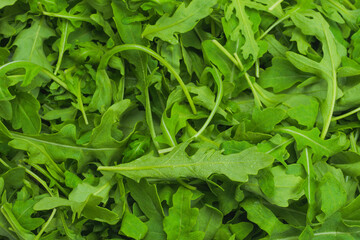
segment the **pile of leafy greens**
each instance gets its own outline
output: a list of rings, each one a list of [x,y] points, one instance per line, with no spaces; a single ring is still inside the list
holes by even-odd
[[[54,0],[0,0],[0,238],[9,240],[98,239],[198,240],[287,239],[360,239],[360,147],[359,143],[360,113],[360,0]]]

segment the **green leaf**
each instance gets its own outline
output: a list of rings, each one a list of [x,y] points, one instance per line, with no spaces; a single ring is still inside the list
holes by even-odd
[[[229,140],[231,141],[226,141],[222,143],[221,144],[221,148],[224,150],[223,153],[225,155],[231,154],[238,153],[244,150],[253,146],[253,145],[245,141],[239,141]]]
[[[250,129],[253,131],[258,132],[264,132],[266,133],[272,131],[276,125],[282,121],[285,117],[286,116],[286,112],[282,109],[278,108],[270,108],[270,107],[263,110],[262,110],[255,108],[252,115],[252,121],[250,125]]]
[[[321,209],[328,217],[339,209],[345,204],[347,200],[347,196],[346,192],[343,187],[343,185],[330,173],[326,173],[322,178],[319,188],[321,196]]]
[[[189,141],[178,145],[172,152],[162,157],[154,157],[152,154],[146,155],[130,163],[120,165],[112,167],[99,167],[99,171],[110,171],[118,173],[138,181],[142,178],[147,177],[165,179],[171,179],[183,177],[191,177],[206,180],[211,174],[224,174],[233,181],[246,182],[249,174],[256,174],[258,170],[269,166],[273,160],[271,156],[259,152],[254,148],[250,148],[237,154],[223,155],[218,151],[207,151],[199,150],[193,157],[189,157],[186,153],[185,150],[189,143]]]
[[[272,87],[275,93],[288,89],[294,85],[299,82],[303,82],[304,81],[312,76],[311,74],[307,74],[300,71],[294,67],[290,65],[290,62],[284,58],[274,57],[272,60],[272,66],[265,69],[266,70],[260,74],[259,83],[263,88],[267,88]]]
[[[13,118],[12,124],[14,129],[22,129],[25,134],[36,134],[40,133],[41,127],[41,120],[39,115],[40,105],[38,101],[31,95],[27,93],[19,93],[14,100],[11,101],[12,106]]]
[[[138,183],[129,179],[127,182],[127,187],[129,188],[132,197],[137,203],[142,212],[148,217],[149,221],[145,222],[148,228],[148,232],[145,239],[149,239],[150,240],[155,238],[158,239],[166,239],[162,224],[163,219],[165,215],[161,204],[156,186],[148,183],[144,178]]]
[[[4,6],[9,6],[15,4],[17,0],[5,0],[1,2],[0,5],[0,9],[6,7]]]
[[[45,222],[42,218],[32,218],[31,215],[35,212],[33,208],[33,207],[36,202],[34,200],[28,199],[30,200],[22,201],[16,201],[13,206],[12,210],[14,215],[20,224],[25,228],[29,230],[34,230],[40,226]]]
[[[285,138],[287,137],[282,137],[281,135],[277,134],[268,141],[263,141],[262,143],[258,144],[258,149],[261,151],[271,155],[277,160],[281,162],[284,166],[287,166],[285,160],[289,158],[290,155],[288,151],[287,152],[287,148],[293,141],[293,139]]]
[[[245,38],[245,42],[241,49],[242,49],[244,58],[247,59],[251,54],[254,60],[257,58],[259,51],[259,47],[255,39],[254,32],[257,32],[252,29],[253,23],[250,19],[246,11],[245,10],[245,6],[243,2],[239,0],[233,0],[227,7],[225,11],[225,20],[229,20],[234,10],[238,21],[238,26],[232,31],[231,38],[234,42],[239,36],[240,32]]]
[[[313,127],[316,121],[318,113],[319,105],[318,101],[313,97],[304,95],[294,95],[284,102],[283,104],[288,107],[287,113],[289,117],[294,119],[300,124],[309,128]]]
[[[180,186],[177,192],[173,196],[173,206],[169,210],[169,215],[164,218],[164,230],[167,235],[167,239],[171,240],[180,239],[190,239],[199,240],[204,238],[204,232],[198,231],[193,231],[196,224],[199,213],[199,210],[196,208],[191,208],[191,199],[192,195],[193,195],[191,191]]]
[[[252,198],[248,198],[248,199],[244,201],[240,204],[242,208],[244,208],[247,213],[247,217],[248,219],[256,224],[262,229],[267,232],[270,236],[273,234],[286,231],[290,228],[289,226],[283,223],[267,208],[258,200]]]
[[[125,214],[122,220],[121,226],[120,228],[120,232],[124,234],[125,236],[130,237],[137,240],[142,239],[143,239],[146,234],[148,229],[146,224],[142,222],[139,218],[129,212],[125,212]]]
[[[18,34],[14,42],[17,47],[13,57],[14,60],[27,60],[31,62],[35,63],[47,69],[51,70],[51,65],[47,58],[45,54],[43,45],[44,41],[54,35],[53,29],[49,27],[47,23],[45,18],[34,18],[30,28],[25,29]]]
[[[135,159],[145,154],[150,145],[150,138],[146,137],[142,135],[133,135],[130,140],[133,140],[127,147],[124,151],[124,157],[122,161],[124,163],[130,162]]]
[[[333,34],[330,30],[329,24],[325,20],[319,13],[312,11],[308,11],[302,14],[298,13],[293,14],[291,18],[296,26],[301,29],[304,34],[316,36],[321,42],[324,55],[320,63],[293,52],[288,52],[287,55],[288,60],[296,67],[302,71],[312,73],[326,80],[328,85],[327,92],[327,96],[325,102],[322,103],[322,115],[324,122],[321,137],[325,138],[327,132],[329,127],[334,109],[336,99],[337,81],[337,69],[340,65],[342,57],[346,55],[345,47],[338,43],[335,39]]]
[[[215,234],[222,224],[223,215],[222,214],[219,210],[209,205],[206,205],[199,210],[199,214],[197,220],[197,229],[205,233],[204,240],[212,240]]]
[[[273,178],[269,178],[263,179],[261,175],[256,178],[255,177],[251,177],[248,183],[247,182],[244,186],[246,190],[253,192],[265,198],[269,202],[278,206],[284,207],[288,207],[289,203],[289,200],[293,199],[296,200],[303,196],[304,192],[301,188],[303,184],[303,178],[293,175],[287,174],[285,168],[282,166],[277,166],[270,169],[270,172]],[[273,184],[273,188],[269,191],[267,186],[263,186],[266,184],[268,185]],[[263,181],[273,181],[273,183],[268,183]],[[266,187],[268,191],[262,191]]]
[[[348,151],[346,152],[340,152],[331,157],[330,160],[331,164],[336,167],[342,170],[346,175],[356,177],[360,176],[359,168],[360,166],[360,156],[359,154],[355,152]]]
[[[212,7],[216,4],[217,0],[210,0],[205,2],[201,0],[195,0],[190,2],[188,6],[185,6],[185,3],[180,4],[180,5],[175,12],[170,18],[168,14],[164,14],[161,18],[160,17],[154,25],[147,25],[142,34],[142,35],[152,41],[154,37],[157,37],[172,44],[178,44],[178,39],[173,35],[176,33],[182,33],[187,32],[195,27],[198,21],[208,16],[212,11]]]
[[[241,223],[231,224],[230,223],[229,228],[231,232],[235,235],[235,238],[233,239],[237,239],[241,240],[244,239],[250,234],[253,229],[253,225],[251,223],[247,222],[239,222]]]
[[[349,227],[345,225],[342,221],[340,214],[341,213],[335,213],[332,217],[327,220],[318,230],[314,231],[314,238],[312,239],[319,240],[327,239],[332,240],[339,239],[339,237],[343,239],[356,239],[360,237],[360,228],[358,227]]]
[[[341,135],[328,140],[324,140],[319,137],[320,131],[316,128],[311,129],[313,130],[307,131],[298,129],[292,126],[288,127],[279,128],[278,131],[288,134],[294,137],[297,144],[297,149],[300,150],[307,146],[311,147],[315,155],[321,156],[325,156],[329,157],[344,149],[347,144],[345,139]]]

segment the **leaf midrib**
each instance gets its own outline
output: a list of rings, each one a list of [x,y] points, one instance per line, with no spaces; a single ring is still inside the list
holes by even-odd
[[[32,141],[37,142],[44,143],[44,144],[57,146],[65,148],[76,149],[88,151],[115,151],[119,149],[117,148],[92,148],[79,146],[69,145],[58,143],[53,142],[39,139],[32,137],[26,136],[13,132],[10,133],[15,137],[19,139],[23,139]]]

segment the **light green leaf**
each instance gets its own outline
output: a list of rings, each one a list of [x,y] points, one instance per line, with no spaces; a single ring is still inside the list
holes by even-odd
[[[244,186],[246,190],[253,192],[263,197],[268,201],[273,204],[277,205],[281,207],[288,207],[289,203],[289,200],[293,199],[294,200],[298,200],[304,193],[303,189],[302,191],[303,180],[302,178],[294,175],[287,174],[286,169],[282,166],[277,166],[270,169],[270,173],[271,173],[273,177],[274,185],[273,192],[268,195],[263,194],[259,184],[261,183],[259,177],[251,177],[248,183],[247,182]]]
[[[142,35],[152,41],[154,37],[157,37],[172,44],[178,44],[178,39],[173,35],[176,33],[184,33],[194,28],[198,21],[207,16],[212,12],[212,7],[216,4],[217,0],[211,0],[207,1],[199,0],[192,0],[187,7],[183,2],[171,17],[166,13],[161,17],[158,20],[154,25],[148,25],[144,30]]]
[[[160,157],[155,157],[151,154],[146,155],[130,163],[120,165],[111,167],[99,167],[99,171],[110,171],[118,173],[138,181],[142,178],[146,177],[150,178],[171,179],[183,177],[188,177],[197,178],[205,180],[212,174],[223,174],[234,181],[244,182],[248,180],[248,175],[257,173],[257,171],[268,166],[273,162],[273,158],[266,154],[258,152],[255,148],[249,148],[237,154],[223,155],[218,151],[209,151],[199,150],[194,156],[190,157],[186,154],[185,150],[190,142],[188,141],[178,145],[167,155]]]
[[[318,128],[314,128],[310,131],[302,130],[292,126],[288,127],[283,127],[278,129],[279,132],[281,132],[292,135],[294,137],[297,144],[297,149],[300,150],[307,146],[311,147],[315,155],[320,156],[325,156],[329,157],[346,148],[347,142],[343,135],[338,136],[328,140],[324,140],[319,137],[320,132]]]
[[[248,198],[239,205],[243,208],[244,208],[247,213],[247,217],[248,219],[256,224],[270,235],[273,234],[283,232],[289,229],[290,227],[279,220],[278,220],[276,216],[258,200],[252,198]]]
[[[5,6],[9,6],[14,4],[17,0],[2,0],[0,3],[0,9],[4,8]]]
[[[36,134],[40,133],[41,127],[41,120],[39,115],[40,105],[38,101],[31,95],[27,93],[18,93],[15,99],[11,101],[13,115],[12,120],[13,118],[12,124],[14,129],[22,129],[25,134]]]
[[[284,102],[283,104],[288,107],[287,113],[289,117],[294,119],[300,124],[309,128],[313,127],[316,121],[319,109],[319,104],[317,100],[313,97],[305,95],[294,95]]]
[[[45,54],[43,45],[45,40],[54,35],[54,30],[48,26],[44,17],[42,18],[34,18],[30,28],[25,29],[18,34],[14,42],[17,47],[13,57],[14,60],[27,60],[31,62],[35,63],[47,69],[51,70],[51,65],[47,58]]]
[[[164,218],[164,230],[167,235],[167,239],[172,240],[183,240],[190,239],[199,240],[204,238],[204,232],[198,231],[193,231],[196,224],[199,213],[199,209],[195,208],[191,208],[191,198],[193,194],[191,191],[180,186],[178,190],[173,196],[173,206],[169,210],[169,215]]]
[[[246,238],[251,232],[253,229],[253,224],[252,224],[248,222],[239,222],[241,223],[231,224],[230,223],[229,228],[231,232],[235,235],[235,237],[234,239],[238,240],[242,240]]]
[[[149,219],[146,223],[148,230],[147,234],[145,238],[147,240],[157,239],[161,240],[162,239],[166,239],[165,231],[164,233],[162,222],[165,215],[163,211],[157,190],[156,186],[147,182],[147,180],[143,179],[138,183],[132,180],[128,179],[126,185],[129,189],[132,197],[136,202],[141,210]]]
[[[13,206],[12,210],[14,215],[19,222],[24,228],[29,230],[33,230],[37,228],[42,225],[45,221],[41,218],[32,218],[31,215],[35,212],[33,208],[35,201],[31,199],[24,201],[16,201]]]
[[[355,152],[347,151],[345,152],[340,152],[336,154],[330,158],[330,163],[337,168],[341,169],[345,174],[351,176],[356,177],[360,176],[360,155]]]
[[[278,108],[273,108],[269,107],[262,110],[261,110],[257,108],[254,109],[252,116],[252,120],[250,126],[249,125],[250,130],[257,132],[261,132],[266,133],[272,131],[276,125],[282,121],[285,117],[287,112],[282,109]]]
[[[345,47],[336,41],[333,34],[330,30],[330,26],[322,16],[320,13],[309,10],[302,13],[295,13],[290,16],[296,26],[306,35],[312,35],[322,42],[323,55],[324,55],[321,61],[317,62],[306,57],[293,52],[288,52],[287,55],[288,60],[296,67],[302,71],[312,73],[326,80],[328,85],[327,90],[327,96],[325,102],[322,103],[322,115],[324,122],[321,137],[324,139],[328,131],[333,113],[337,94],[337,69],[340,65],[342,57],[346,55],[346,51]]]
[[[274,57],[272,60],[272,66],[268,68],[263,72],[261,74],[259,79],[259,83],[263,88],[267,88],[272,87],[275,93],[280,92],[287,89],[291,87],[295,84],[303,81],[307,79],[313,75],[307,74],[300,71],[294,67],[290,65],[290,62],[284,58]]]
[[[197,221],[197,229],[205,233],[204,240],[212,240],[215,234],[222,224],[222,220],[223,216],[221,212],[217,209],[209,205],[206,205],[200,209]]]
[[[330,217],[320,228],[315,231],[314,232],[314,237],[311,239],[318,240],[333,240],[344,239],[355,240],[360,238],[360,228],[358,227],[349,227],[345,225],[342,221],[340,213],[336,213]]]
[[[245,43],[241,48],[243,51],[243,55],[246,60],[251,54],[254,60],[257,58],[259,51],[259,47],[255,39],[254,32],[252,28],[253,23],[250,19],[245,9],[245,4],[240,0],[233,0],[227,7],[225,11],[225,20],[229,20],[234,10],[238,21],[238,26],[234,30],[232,36],[231,34],[231,38],[234,42],[239,36],[240,32],[245,38]]]
[[[148,228],[146,224],[142,222],[139,218],[127,211],[124,216],[121,223],[120,232],[124,234],[125,236],[130,237],[137,240],[141,239],[145,238],[144,237],[147,233]]]

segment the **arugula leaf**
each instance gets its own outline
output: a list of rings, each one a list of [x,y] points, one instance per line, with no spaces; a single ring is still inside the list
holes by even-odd
[[[173,206],[169,210],[169,216],[164,218],[164,230],[166,233],[168,239],[204,239],[204,232],[200,231],[193,231],[194,226],[195,227],[199,212],[199,210],[195,208],[191,208],[191,200],[192,194],[190,190],[180,187],[177,191],[173,196]]]
[[[238,19],[238,24],[231,35],[231,38],[234,42],[239,36],[240,30],[245,39],[245,43],[241,48],[243,51],[243,55],[246,60],[251,54],[254,60],[257,58],[259,51],[259,47],[255,39],[254,33],[258,30],[256,28],[255,31],[252,27],[254,24],[250,19],[245,9],[245,5],[241,1],[237,0],[233,0],[227,7],[225,11],[225,20],[229,20],[234,10],[235,10],[237,19]]]
[[[337,83],[337,69],[341,62],[341,57],[345,55],[345,48],[334,40],[333,34],[330,30],[329,25],[320,14],[312,11],[309,11],[303,14],[297,13],[291,16],[291,17],[295,25],[301,29],[304,34],[316,36],[321,42],[324,55],[322,59],[319,63],[315,61],[293,52],[288,52],[287,57],[294,66],[303,71],[313,73],[326,80],[328,85],[327,96],[325,101],[322,105],[322,114],[324,123],[321,135],[321,138],[325,138],[327,132],[330,125],[331,118],[333,113],[336,99]],[[315,22],[319,23],[321,24],[315,24]]]
[[[227,155],[223,155],[218,151],[212,151],[204,152],[203,150],[199,150],[194,156],[190,157],[186,154],[185,150],[190,143],[188,140],[187,142],[180,144],[171,152],[169,154],[162,157],[154,157],[152,154],[146,155],[130,163],[120,165],[111,167],[99,167],[99,171],[107,171],[116,172],[133,179],[137,181],[144,177],[166,179],[170,179],[182,177],[188,177],[197,178],[205,180],[212,174],[224,174],[232,180],[242,182],[247,181],[248,175],[251,174],[256,174],[258,170],[269,166],[273,160],[271,156],[259,152],[254,148],[250,148],[237,154]],[[242,166],[242,168],[236,168],[233,166]],[[207,168],[203,168],[206,164]]]
[[[210,0],[205,2],[201,0],[194,0],[187,6],[185,6],[185,3],[180,4],[180,5],[172,16],[170,17],[166,14],[159,18],[155,25],[147,25],[142,34],[142,35],[152,41],[154,37],[157,37],[172,44],[178,43],[178,40],[174,36],[175,33],[182,33],[187,32],[193,28],[194,28],[198,21],[205,17],[207,17],[212,11],[211,7],[215,5],[217,1],[215,0]]]
[[[15,99],[11,101],[12,106],[12,110],[13,116],[12,115],[13,122],[12,120],[12,125],[14,129],[18,129],[22,128],[23,132],[27,134],[36,134],[40,133],[41,127],[41,122],[40,117],[38,113],[40,109],[40,105],[38,101],[31,95],[26,93],[21,93],[16,95]]]
[[[17,46],[16,52],[15,50],[13,58],[15,60],[28,60],[31,62],[35,63],[48,69],[51,69],[51,65],[46,56],[43,48],[43,44],[45,40],[54,35],[54,31],[47,24],[45,18],[34,18],[30,28],[25,29],[20,32],[17,36],[13,44]]]
[[[301,130],[294,127],[284,127],[277,130],[291,135],[295,138],[297,145],[297,149],[300,150],[307,146],[311,147],[314,153],[319,156],[325,156],[329,157],[342,150],[346,148],[346,141],[341,135],[332,139],[324,140],[319,137],[320,131],[316,127],[309,131]]]
[[[247,211],[247,216],[249,220],[255,223],[262,229],[268,233],[269,235],[288,230],[291,227],[287,225],[280,222],[272,212],[267,208],[258,200],[251,198],[249,198],[241,203],[240,206],[245,209],[246,213]]]
[[[269,173],[273,176],[273,179],[267,179],[263,180],[261,175],[257,178],[252,177],[247,184],[244,185],[244,188],[249,191],[253,192],[262,196],[266,199],[271,203],[282,207],[286,207],[290,204],[287,202],[291,199],[299,199],[304,194],[303,191],[298,191],[299,187],[303,184],[303,179],[300,177],[288,174],[287,175],[283,166],[278,166],[270,169]],[[271,192],[267,192],[264,188],[264,184],[269,184],[268,181],[273,181],[273,188]],[[262,182],[267,181],[264,183]]]
[[[5,7],[6,6],[12,5],[18,0],[7,0],[3,1],[0,5],[0,9]]]

